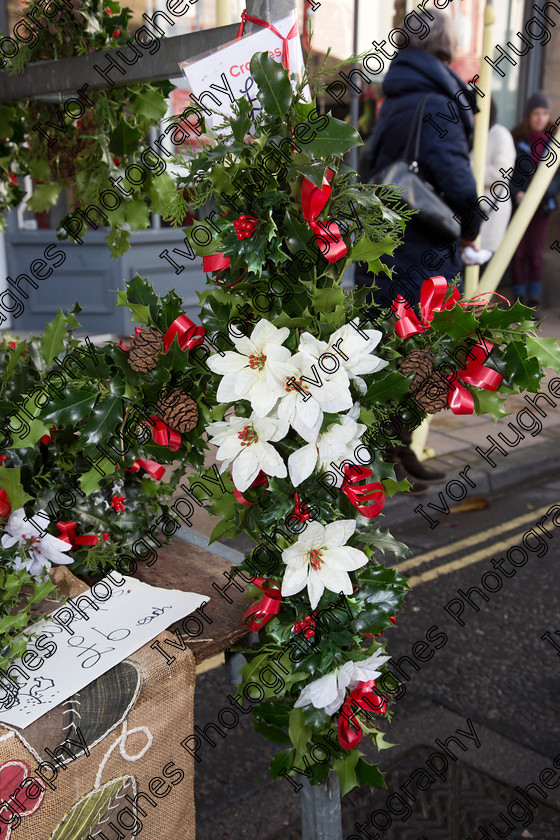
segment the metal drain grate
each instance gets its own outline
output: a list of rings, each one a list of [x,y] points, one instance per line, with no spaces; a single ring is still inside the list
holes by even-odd
[[[367,834],[357,830],[354,823],[365,824],[372,838],[378,835],[384,840],[482,840],[478,826],[485,828],[491,838],[508,836],[509,840],[558,840],[560,836],[560,811],[544,804],[531,808],[533,819],[529,825],[522,825],[528,818],[515,808],[519,819],[508,818],[515,827],[508,835],[509,828],[498,815],[502,812],[508,817],[507,806],[514,798],[523,801],[513,789],[484,773],[458,761],[453,766],[449,778],[431,785],[428,790],[421,791],[412,783],[408,787],[418,801],[409,803],[412,813],[406,821],[393,814],[391,826],[381,831],[381,816],[378,829],[371,826],[370,815],[378,809],[387,813],[386,800],[391,793],[396,793],[416,769],[425,767],[424,760],[431,747],[416,746],[405,753],[397,763],[386,774],[387,789],[378,790],[372,793],[364,788],[356,789],[346,796],[342,801],[343,839],[353,834],[367,839]],[[301,830],[298,823],[293,823],[267,840],[301,840]],[[496,826],[497,832],[491,830],[490,823]],[[404,802],[408,801],[401,790]]]

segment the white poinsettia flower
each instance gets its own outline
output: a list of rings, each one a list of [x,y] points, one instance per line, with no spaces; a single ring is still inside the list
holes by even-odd
[[[338,711],[345,701],[347,690],[353,690],[362,682],[376,679],[382,673],[377,669],[391,658],[379,649],[370,657],[359,662],[349,661],[332,672],[314,681],[304,688],[294,705],[296,707],[311,705],[319,709],[324,709],[327,714],[331,715]]]
[[[232,466],[232,477],[236,488],[242,492],[249,488],[261,471],[270,476],[286,477],[287,473],[286,465],[280,455],[270,442],[282,440],[288,432],[288,423],[273,417],[261,418],[253,414],[248,418],[232,416],[226,421],[215,422],[208,426],[208,431],[211,436],[210,441],[218,447],[216,458],[221,462],[220,473]]]
[[[289,335],[289,329],[285,327],[279,329],[266,320],[261,318],[250,336],[232,337],[237,351],[226,351],[223,355],[216,353],[209,358],[207,363],[212,371],[223,376],[217,391],[217,399],[221,402],[229,403],[244,399],[249,401],[255,414],[259,417],[265,417],[274,407],[279,397],[284,396],[286,380],[298,373],[292,362],[290,350],[282,345]]]
[[[312,705],[318,709],[324,709],[327,714],[332,715],[342,706],[352,675],[354,663],[349,661],[339,668],[307,685],[302,691],[294,706],[298,708],[308,705]]]
[[[354,454],[356,447],[360,445],[360,438],[367,428],[364,424],[359,424],[347,414],[341,417],[341,423],[334,423],[329,426],[326,431],[318,435],[315,443],[309,443],[290,455],[288,459],[288,466],[291,482],[296,487],[311,475],[316,468],[332,470],[332,463],[338,465],[345,461],[355,462]],[[336,486],[340,486],[342,482],[342,476],[337,473]]]
[[[358,686],[359,683],[376,679],[381,673],[379,669],[383,664],[391,659],[391,656],[384,654],[382,650],[378,649],[375,653],[366,659],[357,662],[353,662],[353,669],[352,676],[348,688],[351,690]]]
[[[319,341],[307,333],[301,336],[299,350],[318,360],[323,353],[329,353],[328,365],[335,367],[333,357],[337,360],[350,378],[354,380],[361,392],[365,394],[366,386],[360,375],[376,373],[388,365],[388,361],[383,360],[371,353],[378,345],[383,335],[379,330],[366,329],[368,330],[357,329],[360,320],[356,318],[333,333],[327,342]],[[328,364],[326,358],[324,364]]]
[[[326,374],[316,368],[312,371],[312,363],[309,356],[303,353],[296,353],[291,360],[297,372],[286,380],[285,391],[277,407],[277,415],[288,422],[306,441],[311,442],[316,440],[323,421],[323,412],[337,413],[349,409],[352,405],[352,399],[349,387],[349,381],[345,372],[341,370],[334,374]]]
[[[10,548],[17,543],[30,558],[25,560],[17,556],[13,564],[16,570],[26,570],[38,580],[44,568],[49,569],[52,564],[70,564],[74,562],[73,557],[65,556],[64,552],[68,552],[72,546],[68,543],[48,534],[41,536],[42,531],[26,518],[25,508],[20,508],[11,513],[5,527],[6,533],[2,536],[1,543],[3,548]],[[41,510],[36,515],[46,518],[46,512]]]
[[[281,592],[283,597],[296,594],[307,586],[311,608],[315,609],[325,589],[337,593],[352,595],[353,585],[348,573],[364,566],[368,561],[367,557],[362,551],[345,545],[356,529],[356,522],[352,520],[339,520],[324,526],[317,521],[309,522],[306,529],[298,538],[297,542],[282,551],[282,559],[287,567],[283,578]]]

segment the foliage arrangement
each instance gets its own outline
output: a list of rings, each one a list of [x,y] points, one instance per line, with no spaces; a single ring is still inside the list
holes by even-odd
[[[20,632],[29,622],[29,607],[54,589],[44,574],[52,563],[67,563],[75,574],[89,574],[117,568],[123,572],[134,571],[135,557],[152,563],[158,549],[182,524],[170,514],[169,500],[188,464],[200,469],[207,446],[201,435],[211,418],[204,392],[209,375],[197,369],[192,377],[178,342],[185,337],[173,327],[182,316],[181,301],[173,291],[159,299],[146,282],[137,277],[129,286],[128,294],[142,302],[130,307],[135,320],[150,318],[149,346],[142,331],[129,338],[99,346],[78,341],[72,334],[78,325],[79,307],[65,316],[61,311],[47,326],[42,336],[19,342],[5,337],[0,345],[0,643],[0,666],[26,648]],[[194,346],[203,341],[200,328],[192,328],[186,339]],[[156,523],[160,542],[150,532]],[[125,292],[118,294],[122,304],[127,301]]]
[[[504,414],[503,401],[512,393],[538,390],[544,366],[560,370],[557,343],[534,335],[530,309],[519,304],[504,310],[459,301],[459,292],[440,278],[427,278],[418,312],[397,299],[392,312],[372,308],[366,289],[345,292],[340,279],[353,260],[365,261],[374,273],[389,273],[380,260],[400,244],[407,217],[387,207],[385,191],[355,184],[353,171],[343,163],[343,155],[362,140],[349,125],[317,112],[301,95],[306,79],[293,91],[288,72],[263,53],[251,59],[251,74],[259,88],[260,115],[242,98],[227,126],[232,136],[208,131],[209,141],[192,161],[185,183],[198,207],[214,201],[213,216],[186,229],[187,242],[202,257],[208,283],[200,296],[206,347],[197,353],[203,331],[182,316],[179,298],[172,292],[162,299],[139,277],[119,297],[142,327],[127,349],[109,343],[88,354],[60,396],[30,409],[29,429],[14,433],[0,456],[0,511],[4,524],[0,568],[15,596],[44,565],[21,530],[21,507],[28,516],[48,507],[58,490],[75,485],[85,494],[63,517],[75,521],[77,535],[93,533],[97,543],[45,546],[56,563],[71,555],[74,572],[123,566],[130,544],[150,526],[174,486],[146,473],[140,462],[155,457],[178,476],[187,462],[200,471],[206,438],[215,446],[225,491],[208,502],[210,512],[221,518],[212,539],[248,534],[256,546],[231,573],[251,582],[246,620],[259,642],[248,650],[239,696],[252,705],[256,730],[283,746],[269,768],[276,778],[304,773],[316,784],[334,767],[345,793],[358,783],[382,785],[382,774],[358,749],[365,731],[379,751],[387,746],[383,729],[390,720],[395,681],[387,668],[385,631],[392,626],[408,589],[404,577],[382,562],[384,554],[402,557],[407,548],[378,526],[386,497],[406,488],[383,457],[395,419],[414,427],[425,415],[449,406],[456,413]],[[17,410],[21,395],[44,382],[75,349],[76,312],[57,316],[40,340],[6,347],[0,418]],[[129,414],[146,403],[157,406],[160,424],[184,423],[185,437],[172,453],[169,427],[159,444],[148,439],[122,444]],[[18,652],[13,600],[1,604],[0,641],[5,656]],[[108,439],[113,445],[102,476],[90,464]],[[60,533],[55,515],[46,530],[52,540]],[[28,604],[44,591],[30,592]],[[194,407],[201,415],[193,428]]]
[[[114,257],[127,250],[130,231],[148,228],[150,210],[181,222],[183,204],[161,157],[145,140],[150,128],[157,125],[166,112],[166,98],[173,87],[168,81],[114,86],[97,91],[88,87],[81,99],[73,92],[69,108],[63,109],[67,96],[54,103],[28,99],[0,104],[0,213],[16,206],[25,197],[17,179],[29,174],[34,180],[33,193],[27,200],[27,208],[34,212],[47,211],[56,204],[63,189],[69,190],[69,215],[77,208],[100,204],[100,194],[118,182],[117,194],[121,199],[120,207],[105,212],[109,220],[107,241]],[[31,0],[24,9],[26,15],[33,11],[45,24],[36,34],[37,41],[24,45],[8,64],[10,72],[21,72],[30,61],[59,59],[114,48],[126,48],[131,40],[126,32],[132,11],[113,0],[76,0],[70,9],[63,4],[54,17],[45,18],[41,0]],[[126,169],[134,163],[145,173],[145,181],[139,185],[138,169],[133,170],[134,183],[128,180]],[[62,219],[58,236],[65,236]]]

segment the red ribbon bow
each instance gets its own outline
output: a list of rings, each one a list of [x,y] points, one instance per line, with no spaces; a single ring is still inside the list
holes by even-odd
[[[250,486],[250,488],[256,487],[264,484],[265,492],[268,487],[268,478],[266,474],[261,470],[254,481]],[[252,503],[245,499],[241,492],[235,488],[234,491],[234,496],[237,501],[241,504],[245,506],[252,506],[257,503]]]
[[[251,606],[244,614],[242,620],[242,624],[248,624],[250,630],[257,632],[276,615],[279,613],[281,604],[281,592],[278,583],[264,578],[255,578],[252,583],[263,591],[263,596],[259,602]]]
[[[457,380],[453,373],[448,377],[449,389],[448,403],[453,413],[457,415],[474,413],[474,399],[470,391],[463,386],[461,382],[481,388],[485,390],[494,391],[498,388],[503,378],[501,374],[494,370],[483,366],[494,347],[491,343],[484,341],[479,341],[469,352],[470,357],[465,368],[456,373]]]
[[[322,188],[319,188],[308,179],[303,179],[301,194],[302,208],[304,218],[313,232],[320,250],[327,261],[333,263],[347,254],[347,248],[342,238],[338,225],[334,222],[319,222],[315,221],[327,203],[332,190],[331,183],[333,176],[332,170],[327,169],[323,178]],[[321,249],[321,242],[327,242],[327,248],[325,252]]]
[[[8,517],[11,511],[11,505],[7,498],[7,494],[5,489],[0,489],[0,517],[4,518]]]
[[[99,537],[95,535],[87,535],[77,536],[77,522],[73,521],[58,521],[56,525],[60,533],[59,539],[73,546],[89,546],[96,545],[99,541]]]
[[[392,307],[397,316],[397,320],[395,324],[395,331],[400,338],[405,338],[425,331],[429,328],[435,312],[453,308],[460,297],[459,289],[453,289],[448,301],[444,301],[447,290],[447,280],[441,276],[427,278],[422,285],[421,290],[420,308],[422,324],[418,319],[411,306],[400,294],[395,300]]]
[[[203,271],[206,273],[210,273],[215,271],[219,274],[231,266],[231,258],[221,253],[217,254],[203,257]],[[214,279],[217,284],[225,288],[229,288],[234,286],[241,282],[247,272],[247,268],[245,268],[239,279],[229,283],[220,282],[217,277]]]
[[[359,722],[354,719],[355,711],[353,711],[352,706],[360,708],[370,712],[372,711],[378,714],[385,714],[387,706],[387,700],[372,691],[375,687],[375,680],[361,682],[350,694],[342,707],[338,723],[338,739],[341,746],[347,750],[353,750],[361,741],[363,733]]]
[[[370,469],[363,467],[345,465],[344,470],[345,476],[341,488],[343,493],[348,497],[352,504],[360,513],[368,518],[374,518],[380,513],[385,503],[385,494],[383,485],[379,482],[375,482],[363,485],[353,486],[363,479],[371,477],[373,474]],[[359,474],[351,477],[352,471],[358,471]]]
[[[167,353],[172,343],[174,337],[176,336],[181,350],[185,351],[193,348],[203,343],[204,339],[205,331],[204,327],[198,326],[185,315],[183,314],[176,318],[166,332],[163,340],[164,352]]]
[[[270,29],[275,34],[283,40],[282,55],[282,65],[286,70],[290,70],[289,55],[289,41],[298,34],[298,21],[294,23],[287,36],[283,36],[272,24],[264,20],[251,16],[244,9],[241,16],[241,22],[236,36],[236,40],[242,37],[244,29],[244,25],[245,21]]]
[[[140,468],[144,469],[154,480],[159,481],[163,476],[165,472],[165,466],[164,466],[153,460],[146,460],[141,458],[137,458],[131,467],[125,470],[133,473],[138,472]]]
[[[164,422],[155,416],[148,417],[148,422],[152,428],[152,437],[155,444],[168,447],[171,451],[176,451],[179,447],[181,443],[181,435],[170,427]]]

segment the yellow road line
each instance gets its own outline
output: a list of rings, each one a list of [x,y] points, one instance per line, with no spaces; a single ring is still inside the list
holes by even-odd
[[[522,536],[526,532],[522,531],[517,534],[511,536],[507,539],[484,548],[472,554],[446,564],[436,567],[416,576],[411,577],[406,581],[410,587],[432,580],[440,576],[473,564],[488,557],[492,554],[497,555],[502,551],[511,547],[521,541]]]
[[[511,520],[504,522],[487,530],[463,539],[455,543],[451,543],[423,554],[414,557],[398,564],[396,567],[399,572],[403,572],[409,569],[423,564],[435,559],[477,544],[514,529],[530,521],[535,521],[551,507],[550,503],[540,508]]]

